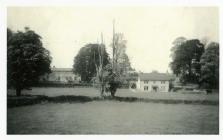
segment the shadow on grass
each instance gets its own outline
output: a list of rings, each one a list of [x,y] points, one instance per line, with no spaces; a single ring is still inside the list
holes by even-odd
[[[202,100],[193,100],[165,99],[151,99],[147,98],[127,97],[113,97],[109,96],[103,97],[95,97],[81,96],[77,96],[73,95],[67,96],[63,95],[63,96],[50,97],[41,95],[31,96],[33,95],[27,95],[19,97],[13,96],[8,96],[7,99],[7,107],[9,108],[23,106],[49,102],[50,103],[84,103],[94,101],[109,101],[128,102],[137,102],[154,103],[173,104],[189,104],[208,105],[218,105],[219,103],[218,101]]]

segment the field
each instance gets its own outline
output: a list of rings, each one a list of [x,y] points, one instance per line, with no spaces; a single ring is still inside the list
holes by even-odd
[[[133,102],[104,101],[90,101],[92,102],[80,103],[44,103],[21,107],[9,108],[7,114],[7,128],[8,134],[219,134],[219,110],[218,105],[203,105],[181,104],[169,104],[155,103]],[[197,100],[199,99],[218,100],[218,95],[216,94],[209,95],[201,94],[159,93],[136,93],[123,88],[117,94],[117,96],[124,97],[134,97],[160,99],[160,98],[167,99],[178,99]],[[64,95],[82,95],[95,97],[99,95],[96,89],[82,88],[44,88],[34,88],[32,91],[28,90],[23,92],[25,94],[55,96]],[[13,95],[13,90],[9,92]]]

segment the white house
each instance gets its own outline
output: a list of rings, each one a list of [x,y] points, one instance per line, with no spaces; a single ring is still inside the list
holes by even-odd
[[[137,82],[136,83],[136,89],[147,92],[168,92],[169,90],[169,86],[171,81],[174,80],[174,76],[168,73],[160,73],[156,72],[152,72],[150,73],[139,73]]]

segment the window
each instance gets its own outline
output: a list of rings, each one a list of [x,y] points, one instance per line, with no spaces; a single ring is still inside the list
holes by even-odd
[[[161,81],[161,84],[165,84],[165,81]]]
[[[144,91],[148,91],[148,86],[144,86]]]
[[[72,77],[70,76],[67,78],[71,81],[72,81]]]
[[[161,88],[164,92],[165,89],[165,86],[161,86]]]
[[[148,81],[144,81],[144,84],[148,84]]]
[[[69,77],[65,77],[65,78],[68,82],[69,78]]]

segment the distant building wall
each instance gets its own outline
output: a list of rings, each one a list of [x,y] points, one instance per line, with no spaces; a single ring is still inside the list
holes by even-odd
[[[76,75],[73,73],[71,68],[54,68],[50,71],[53,71],[49,74],[45,74],[44,76],[40,77],[40,81],[43,82],[47,81],[48,82],[57,82],[66,83],[70,82],[79,83],[81,81],[81,77],[77,75]]]
[[[144,81],[140,81],[140,87],[138,89],[142,91],[149,92],[168,92],[169,90],[169,81],[158,81],[152,80],[154,81],[145,80]]]
[[[169,92],[170,82],[174,80],[174,76],[168,73],[163,73],[153,72],[151,73],[139,73],[139,75],[136,82],[136,89],[140,91],[149,92]]]

